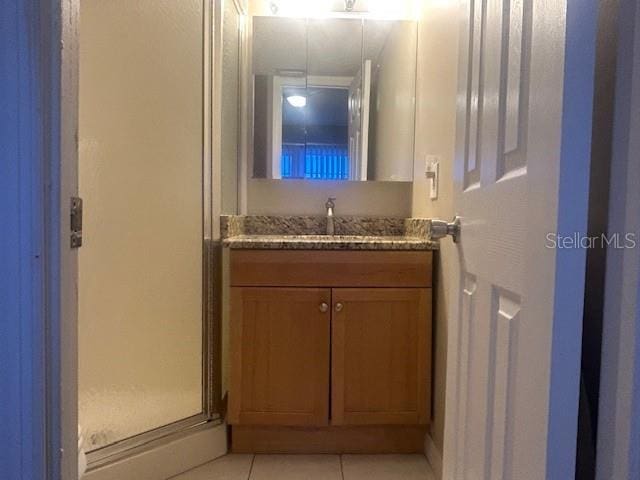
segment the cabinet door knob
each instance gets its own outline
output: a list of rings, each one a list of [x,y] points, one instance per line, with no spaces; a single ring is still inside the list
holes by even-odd
[[[335,311],[337,312],[341,312],[343,310],[344,306],[342,303],[337,303],[335,306]]]
[[[325,313],[329,310],[329,307],[327,303],[324,302],[320,304],[319,308],[320,312]]]

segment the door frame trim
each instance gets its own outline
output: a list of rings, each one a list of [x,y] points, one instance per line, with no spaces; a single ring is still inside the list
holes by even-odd
[[[80,0],[50,0],[42,3],[46,11],[44,18],[50,29],[46,39],[51,59],[49,80],[53,86],[46,116],[51,119],[50,128],[51,193],[49,237],[51,282],[47,295],[50,307],[50,319],[48,361],[52,366],[48,376],[50,436],[49,453],[52,468],[47,472],[51,479],[76,480],[78,476],[77,439],[78,402],[77,397],[78,371],[78,341],[77,326],[78,300],[77,273],[78,259],[77,250],[71,249],[68,239],[70,228],[69,199],[78,193],[78,136],[79,114],[78,106],[79,74],[79,18]]]
[[[68,196],[66,205],[59,201],[73,179],[73,171],[66,168],[74,160],[74,70],[73,61],[76,0],[62,1],[19,0],[14,2],[3,2],[1,9],[8,16],[0,31],[0,38],[5,48],[0,57],[3,64],[0,97],[2,103],[3,145],[0,184],[3,230],[0,260],[4,278],[0,282],[0,302],[10,321],[0,322],[0,349],[4,366],[9,366],[0,377],[3,392],[12,392],[0,412],[9,441],[3,444],[3,472],[13,478],[34,478],[59,479],[61,471],[70,473],[68,456],[62,457],[61,451],[77,451],[77,433],[62,432],[61,424],[74,416],[75,401],[68,405],[64,401],[74,397],[73,376],[75,362],[74,337],[75,317],[69,314],[64,300],[72,297],[76,285],[68,281],[66,266],[74,261],[69,248],[69,218],[60,213],[69,209]],[[71,374],[70,390],[60,389],[60,380],[67,380]],[[77,471],[77,457],[73,462]]]
[[[607,248],[603,321],[596,465],[596,479],[601,480],[616,478],[637,478],[640,474],[640,327],[638,323],[640,298],[639,280],[640,275],[639,244],[633,249]],[[619,2],[617,33],[618,37],[611,172],[608,234],[634,232],[638,242],[640,201],[636,183],[640,174],[637,158],[637,153],[640,142],[640,101],[640,2],[623,0]]]
[[[587,232],[592,138],[593,98],[594,93],[599,4],[597,0],[568,0],[566,8],[562,120],[559,180],[557,235],[568,236],[576,232]],[[556,269],[551,344],[549,404],[546,457],[546,479],[551,480],[563,480],[575,477],[575,467],[579,402],[579,383],[581,367],[582,334],[586,265],[586,251],[582,249],[556,249]]]

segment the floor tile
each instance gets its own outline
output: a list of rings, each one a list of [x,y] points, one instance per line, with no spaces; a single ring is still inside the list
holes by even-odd
[[[425,456],[421,455],[342,455],[342,468],[344,480],[434,480],[435,478]]]
[[[251,473],[250,480],[342,480],[340,464],[340,457],[337,455],[256,455]]]
[[[219,458],[213,461],[182,474],[172,478],[171,480],[248,480],[251,467],[253,460],[253,455],[231,454]]]

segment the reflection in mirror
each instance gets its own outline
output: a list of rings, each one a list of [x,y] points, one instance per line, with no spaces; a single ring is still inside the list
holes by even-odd
[[[355,18],[296,19],[277,17],[253,17],[253,44],[254,128],[253,175],[258,178],[286,179],[293,178],[339,180],[376,180],[411,181],[413,164],[417,27],[414,21],[384,21]]]
[[[305,163],[314,176],[304,178],[327,179],[366,180],[366,156],[359,156],[358,143],[362,137],[356,138],[355,121],[359,122],[359,115],[353,115],[355,105],[353,102],[354,80],[359,77],[362,66],[362,37],[363,31],[361,19],[310,19],[308,23],[307,40],[308,47],[307,64],[307,73],[308,95],[323,87],[326,92],[333,90],[333,95],[326,94],[314,100],[314,109],[309,109],[308,121],[313,123],[312,127],[316,132],[320,129],[327,131],[341,131],[340,137],[325,136],[322,143],[317,143],[318,138],[307,138],[307,143]],[[320,111],[333,112],[333,115],[319,115]],[[331,169],[338,161],[338,172]]]
[[[347,105],[348,93],[347,88],[321,87],[310,86],[306,88],[285,88],[283,96],[281,178],[297,178],[343,180],[349,179],[350,170],[348,144],[348,109]]]
[[[364,22],[364,66],[371,65],[370,82],[370,103],[369,118],[363,120],[368,127],[368,163],[367,180],[411,181],[413,177],[413,167],[415,124],[415,103],[417,48],[417,23],[412,21],[390,21],[368,20]]]
[[[306,87],[306,73],[307,61],[306,56],[307,28],[305,19],[274,17],[254,17],[252,36],[252,68],[254,95],[253,173],[255,178],[281,178],[283,97],[285,88],[296,87]]]

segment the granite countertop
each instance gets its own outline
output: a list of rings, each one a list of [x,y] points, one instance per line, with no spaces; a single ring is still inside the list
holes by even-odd
[[[428,219],[408,219],[385,217],[334,217],[336,235],[331,236],[323,234],[326,230],[326,217],[296,216],[221,216],[221,229],[224,246],[234,249],[253,249],[338,250],[438,250],[438,242],[431,240],[428,235]]]
[[[240,235],[228,238],[223,241],[224,245],[236,249],[294,249],[298,250],[311,249],[336,250],[434,250],[438,248],[437,242],[413,237],[399,236],[360,236],[338,235],[333,236],[321,235]]]

